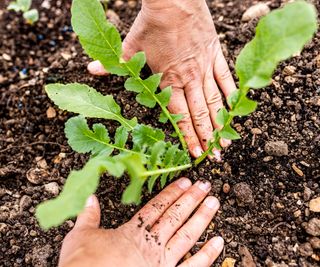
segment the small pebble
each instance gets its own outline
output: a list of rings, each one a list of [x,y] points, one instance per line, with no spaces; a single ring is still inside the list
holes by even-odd
[[[309,209],[314,212],[320,212],[320,197],[318,197],[316,198],[311,200],[309,204]]]
[[[262,131],[258,128],[252,128],[251,131],[252,134],[258,135],[262,134]]]
[[[320,236],[320,219],[316,218],[311,219],[308,223],[307,223],[303,225],[307,233],[313,236]]]
[[[29,235],[33,237],[37,236],[37,232],[35,230],[31,230],[29,234]]]
[[[305,176],[304,175],[304,174],[300,168],[299,169],[295,163],[292,164],[292,169],[301,177]]]
[[[228,183],[224,183],[226,184],[223,184],[223,191],[226,195],[227,194],[230,192],[230,188],[231,188],[229,184]]]
[[[316,237],[311,237],[309,241],[313,249],[320,249],[320,238]]]
[[[308,257],[312,255],[313,254],[313,250],[311,244],[307,242],[302,244],[299,247],[299,252],[301,256]]]
[[[59,193],[59,185],[55,182],[50,182],[52,183],[45,184],[44,187],[45,191],[53,195],[53,196],[57,196]]]
[[[281,156],[287,156],[289,152],[288,150],[288,146],[285,142],[281,141],[270,141],[266,143],[264,148],[266,153],[269,155],[274,156],[280,157]]]
[[[19,204],[21,212],[22,211],[27,210],[32,204],[32,200],[30,196],[26,195],[24,195],[20,200],[20,204]]]
[[[257,18],[261,17],[269,13],[270,11],[270,9],[266,3],[258,3],[248,8],[245,12],[242,17],[242,21],[246,22],[251,20]]]

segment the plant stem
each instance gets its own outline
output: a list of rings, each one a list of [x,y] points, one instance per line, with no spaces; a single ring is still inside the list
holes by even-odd
[[[192,166],[192,164],[187,164],[185,165],[179,166],[165,169],[161,169],[152,171],[147,171],[141,174],[141,177],[149,177],[154,175],[158,175],[166,173],[181,171],[187,169],[191,168]]]
[[[135,74],[127,64],[124,64],[124,65],[130,73],[131,75],[131,77],[135,78],[146,90],[149,94],[153,96],[154,99],[161,108],[164,113],[172,125],[179,139],[184,151],[187,153],[188,153],[187,149],[187,145],[183,135],[180,130],[177,124],[174,120],[170,113],[166,107],[162,105],[161,101],[157,98],[143,82],[143,81],[140,77],[140,76],[135,75]]]
[[[209,154],[213,149],[216,142],[220,142],[220,137],[219,135],[218,140],[214,140],[214,141],[209,147],[200,157],[195,160],[194,165],[196,166],[200,164]],[[236,102],[233,108],[234,110],[237,106],[237,105],[244,96],[246,96],[248,89],[244,88],[244,89],[240,91],[240,95],[238,99],[237,104]],[[233,120],[234,116],[230,114],[228,120],[224,126],[230,125]],[[220,130],[221,131],[223,128]]]

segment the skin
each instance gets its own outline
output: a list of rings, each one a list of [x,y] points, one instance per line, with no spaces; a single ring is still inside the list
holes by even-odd
[[[85,209],[82,214],[78,216],[75,226],[64,239],[59,262],[59,267],[80,267],[84,266],[107,267],[111,266],[142,267],[171,267],[175,266],[184,267],[210,267],[223,249],[223,240],[220,236],[212,238],[194,255],[181,263],[179,262],[183,257],[194,245],[213,218],[219,207],[218,199],[207,195],[211,188],[210,183],[197,181],[193,186],[188,178],[181,178],[168,186],[158,195],[143,207],[130,221],[116,229],[99,229],[100,219],[100,209],[98,199],[94,196],[89,198]],[[196,212],[190,217],[198,206]]]
[[[143,0],[142,8],[123,43],[124,59],[129,60],[137,51],[145,51],[147,62],[153,73],[163,73],[160,89],[172,85],[173,91],[168,108],[172,114],[183,114],[183,118],[178,124],[185,137],[191,155],[198,158],[208,147],[208,141],[212,139],[213,128],[221,128],[215,121],[217,113],[223,105],[221,91],[226,98],[237,89],[222,51],[219,39],[212,18],[205,0]],[[99,62],[95,61],[88,65],[89,72],[95,75],[106,75],[107,73]],[[221,143],[222,147],[230,145],[232,141],[223,139]],[[215,150],[214,154],[217,161],[221,160],[220,151]]]

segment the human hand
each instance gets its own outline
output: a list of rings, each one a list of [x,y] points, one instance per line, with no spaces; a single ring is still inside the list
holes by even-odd
[[[171,100],[168,107],[169,111],[174,114],[182,114],[183,118],[178,124],[185,137],[191,155],[198,158],[208,147],[208,141],[212,140],[213,129],[222,127],[215,122],[216,114],[223,105],[220,88],[226,98],[236,89],[235,84],[226,61],[223,55],[218,37],[209,10],[205,1],[201,0],[188,1],[184,0],[165,0],[161,1],[149,0],[144,0],[141,10],[123,43],[124,59],[129,60],[138,50],[146,53],[147,62],[153,73],[163,73],[162,81],[160,85],[161,89],[171,85],[173,89]],[[105,75],[105,71],[99,61],[89,63],[88,68],[91,73],[97,75]],[[231,144],[230,140],[221,139],[221,146],[225,147]],[[220,151],[214,150],[216,160],[221,161]]]
[[[100,219],[100,210],[97,198],[93,196],[88,199],[86,208],[78,217],[75,225],[71,232],[65,237],[61,251],[59,265],[61,267],[73,267],[92,266],[96,267],[111,266],[142,267],[146,266],[157,267],[174,267],[193,246],[212,219],[219,207],[219,201],[212,196],[206,197],[211,188],[210,183],[197,181],[192,187],[190,180],[186,178],[181,178],[168,186],[145,206],[127,223],[116,229],[99,229]],[[223,249],[223,239],[219,237],[214,237],[203,246],[200,251],[177,266],[182,267],[192,266],[203,267],[211,266]],[[204,201],[192,217],[188,220],[192,213],[203,200]]]

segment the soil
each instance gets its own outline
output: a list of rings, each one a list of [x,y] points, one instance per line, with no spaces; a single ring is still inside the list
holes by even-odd
[[[224,152],[222,164],[213,164],[207,160],[198,168],[182,174],[195,181],[204,177],[213,184],[212,194],[221,200],[221,210],[191,252],[197,251],[209,237],[219,234],[225,239],[226,245],[222,255],[214,266],[219,266],[226,256],[237,260],[237,266],[252,266],[252,260],[259,266],[318,266],[320,260],[319,241],[315,236],[319,235],[319,215],[309,210],[309,201],[320,196],[319,180],[320,176],[320,116],[320,32],[301,53],[278,67],[272,84],[264,90],[251,92],[251,97],[259,102],[259,108],[252,116],[238,119],[234,125],[243,138]],[[142,122],[161,127],[155,118],[154,112],[137,104],[134,99],[134,94],[123,90],[123,79],[112,76],[100,78],[90,76],[85,68],[90,59],[83,53],[70,26],[70,1],[34,1],[33,5],[40,11],[40,21],[33,26],[26,25],[21,16],[5,9],[9,1],[0,2],[0,176],[1,180],[0,191],[0,266],[56,266],[60,247],[64,236],[73,227],[73,221],[69,220],[60,227],[46,232],[40,229],[33,215],[37,204],[56,195],[61,189],[70,170],[81,167],[87,158],[71,151],[67,144],[63,130],[65,121],[72,115],[57,109],[44,93],[43,85],[54,82],[78,82],[85,83],[106,94],[112,94],[123,109],[124,115],[129,118],[135,116]],[[257,1],[236,1],[217,0],[208,2],[226,57],[233,72],[235,59],[244,45],[252,38],[257,20],[245,23],[240,20],[245,10]],[[128,182],[127,178],[117,179],[104,175],[97,193],[102,206],[102,226],[108,228],[116,227],[127,221],[140,207],[121,205],[121,194]],[[120,17],[119,26],[124,37],[138,12],[141,3],[110,1],[110,8]],[[276,8],[287,1],[269,0],[269,7]],[[157,193],[159,189],[151,195],[145,194],[141,206]],[[115,128],[114,123],[104,122],[112,134]],[[314,1],[320,13],[320,4]],[[166,125],[167,133],[173,129]]]

